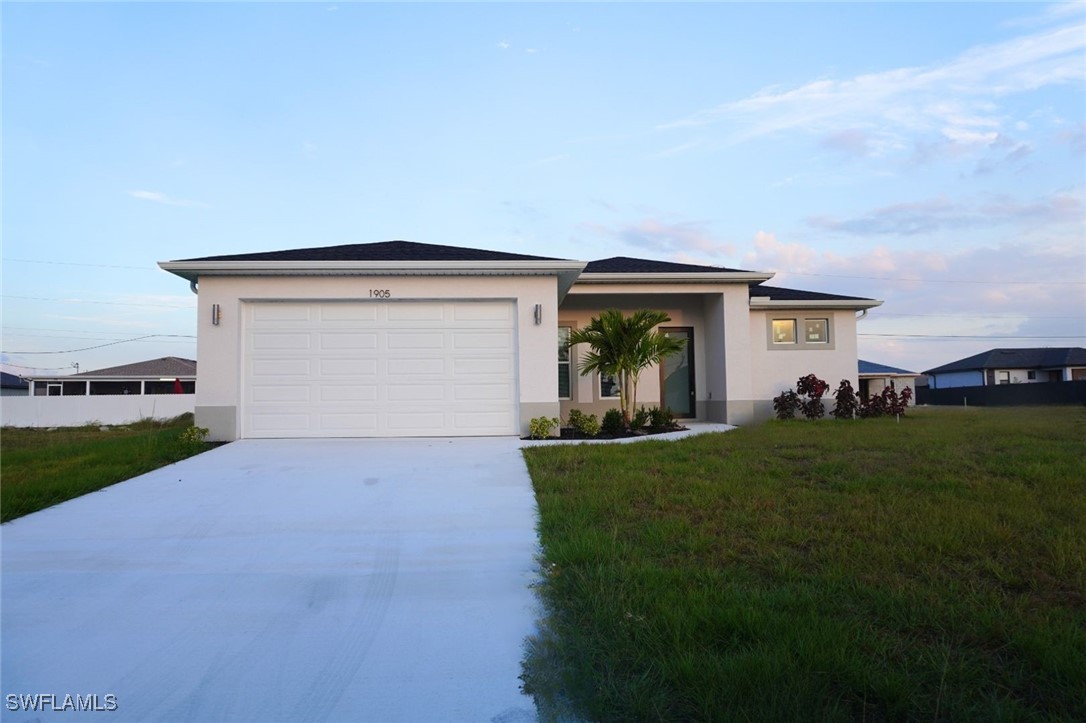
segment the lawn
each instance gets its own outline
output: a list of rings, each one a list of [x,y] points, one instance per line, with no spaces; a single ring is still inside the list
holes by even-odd
[[[543,577],[539,590],[546,614],[542,633],[528,645],[523,678],[546,718],[571,716],[597,721],[874,720],[1086,720],[1086,409],[1078,407],[982,409],[933,408],[911,411],[907,418],[857,421],[777,422],[679,441],[620,445],[539,447],[525,450],[540,509]]]
[[[100,428],[97,424],[74,428],[38,429],[4,427],[0,432],[0,521],[4,522],[147,472],[204,451],[213,445],[203,442],[189,442],[182,439],[183,432],[192,426],[192,414],[187,414],[165,422],[146,420],[132,425]]]

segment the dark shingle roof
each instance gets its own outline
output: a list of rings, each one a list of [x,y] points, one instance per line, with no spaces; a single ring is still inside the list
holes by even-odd
[[[1086,367],[1086,348],[1078,347],[1064,348],[997,348],[924,371],[925,374],[986,369],[1019,369],[1064,367],[1081,365]]]
[[[267,252],[213,256],[189,259],[183,261],[406,261],[548,261],[561,260],[548,257],[534,256],[494,251],[396,240],[383,242],[273,251]]]
[[[789,301],[873,301],[867,298],[801,290],[767,286],[759,284],[750,286],[750,297],[768,297],[774,300]]]
[[[859,374],[897,374],[916,375],[916,373],[911,371],[899,368],[863,360],[858,360],[858,370]]]
[[[748,273],[743,270],[712,266],[679,263],[619,256],[590,262],[585,266],[584,273],[629,273],[633,274],[650,273]]]
[[[84,372],[71,376],[75,377],[92,376],[157,377],[172,377],[195,376],[197,367],[197,362],[193,360],[175,357],[166,357],[157,359]]]
[[[0,371],[0,386],[7,388],[29,389],[29,383],[16,375]]]

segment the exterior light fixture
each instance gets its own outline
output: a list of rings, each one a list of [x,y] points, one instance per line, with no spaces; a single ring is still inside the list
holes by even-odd
[[[220,305],[216,303],[217,304],[212,304],[211,311],[211,320],[212,324],[216,326],[220,324],[221,316],[221,310]]]
[[[536,325],[540,325],[542,322],[542,304],[536,304],[534,308],[534,320]]]

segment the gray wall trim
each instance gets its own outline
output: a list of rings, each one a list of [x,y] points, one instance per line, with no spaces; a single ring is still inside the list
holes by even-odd
[[[220,441],[227,442],[234,441],[238,438],[237,427],[237,408],[233,406],[195,406],[195,420],[196,426],[205,427],[209,429],[208,441]]]

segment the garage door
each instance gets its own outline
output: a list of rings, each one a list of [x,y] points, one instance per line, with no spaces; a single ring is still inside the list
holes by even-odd
[[[513,302],[263,302],[246,304],[242,424],[243,437],[360,437],[508,435],[517,433],[515,316]]]

